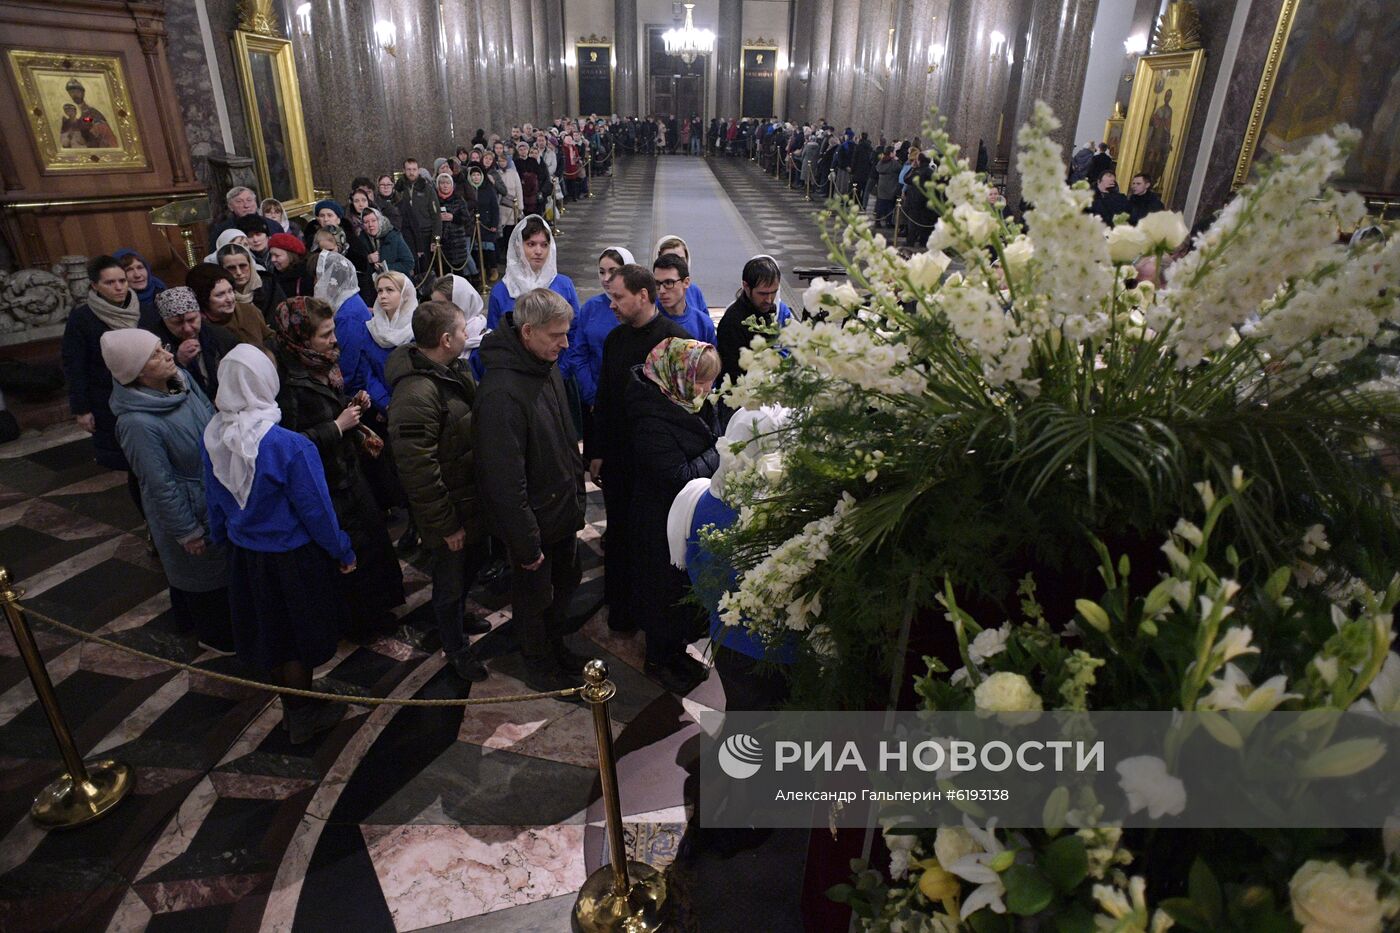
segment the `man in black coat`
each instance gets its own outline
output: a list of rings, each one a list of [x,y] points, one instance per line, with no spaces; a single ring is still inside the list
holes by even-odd
[[[1094,196],[1089,212],[1101,218],[1107,226],[1112,227],[1116,216],[1130,213],[1130,205],[1128,199],[1118,190],[1115,174],[1110,170],[1106,170],[1095,178],[1095,189]]]
[[[735,300],[726,310],[717,328],[717,347],[721,362],[721,374],[736,382],[743,373],[739,360],[741,351],[750,345],[755,334],[752,326],[756,324],[770,325],[774,323],[777,312],[777,298],[781,283],[781,270],[770,256],[757,256],[747,262],[743,270],[741,289]]]
[[[1161,197],[1152,188],[1152,179],[1142,173],[1138,173],[1131,179],[1128,199],[1130,220],[1134,227],[1144,217],[1149,214],[1162,211],[1166,209]]]
[[[1085,177],[1090,181],[1091,185],[1106,171],[1113,170],[1116,166],[1116,162],[1109,153],[1107,144],[1101,143],[1097,146],[1097,151],[1090,159],[1087,172]]]
[[[874,151],[867,132],[862,132],[856,145],[852,162],[851,171],[852,179],[855,185],[857,202],[863,210],[866,204],[870,180],[874,166]]]
[[[568,651],[563,642],[569,602],[582,577],[577,556],[577,533],[584,525],[584,471],[563,382],[556,363],[567,345],[573,310],[560,296],[546,289],[535,289],[521,297],[496,329],[485,336],[480,349],[485,371],[473,410],[473,442],[478,490],[489,531],[504,542],[512,564],[512,618],[527,668],[524,680],[532,690],[549,691],[577,685],[585,659]]]
[[[399,209],[402,220],[400,231],[415,257],[415,271],[421,271],[424,267],[434,241],[441,236],[442,228],[441,210],[434,181],[427,178],[414,158],[404,159],[404,175],[396,182],[394,200]]]
[[[156,305],[161,322],[149,328],[202,389],[211,403],[217,394],[219,362],[240,342],[233,334],[219,325],[206,323],[193,290],[185,286],[176,286],[156,296]]]
[[[584,438],[584,455],[595,483],[603,488],[608,527],[604,541],[605,580],[603,596],[609,607],[609,626],[616,631],[634,631],[642,621],[632,617],[633,574],[628,533],[628,516],[635,473],[630,440],[630,426],[626,403],[626,388],[631,379],[632,368],[643,363],[653,347],[667,337],[690,337],[681,325],[659,311],[656,305],[657,287],[652,273],[642,266],[631,264],[623,266],[606,285],[614,312],[622,325],[613,329],[605,339],[594,412],[594,431]]]

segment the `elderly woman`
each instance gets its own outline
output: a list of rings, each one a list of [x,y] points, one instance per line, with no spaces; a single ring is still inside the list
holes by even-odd
[[[282,415],[281,426],[309,437],[318,451],[337,520],[350,539],[359,561],[355,572],[338,578],[350,619],[346,636],[360,641],[390,632],[396,623],[391,610],[405,602],[402,573],[380,510],[361,466],[361,456],[375,460],[383,454],[383,438],[360,421],[371,406],[370,398],[363,390],[347,398],[345,381],[338,364],[340,356],[334,312],[329,304],[318,299],[294,298],[282,302],[276,311],[281,387],[277,400]]]
[[[367,208],[362,219],[364,231],[362,239],[367,251],[367,258],[372,276],[388,270],[408,275],[413,274],[414,258],[406,242],[384,214],[376,208]]]
[[[204,431],[204,476],[211,543],[229,546],[229,600],[234,622],[234,644],[241,659],[283,686],[309,690],[314,668],[333,658],[345,610],[336,589],[336,569],[347,574],[356,570],[356,556],[350,540],[338,523],[316,447],[307,437],[278,425],[282,413],[275,402],[280,388],[276,367],[264,352],[239,345],[220,364],[216,412]],[[319,732],[333,727],[344,715],[345,706],[284,695],[283,720],[293,744],[303,744]]]
[[[203,646],[228,654],[233,646],[228,598],[225,550],[209,543],[200,438],[214,411],[206,396],[154,334],[141,328],[107,331],[100,340],[103,358],[113,375],[112,410],[116,418],[116,436],[137,481],[151,539],[167,577],[173,618],[181,631],[193,631]]]
[[[148,262],[133,249],[121,248],[112,254],[125,273],[129,290],[136,295],[140,308],[139,326],[149,328],[160,320],[155,305],[155,297],[167,288],[166,283],[153,274]]]
[[[720,463],[715,444],[719,426],[708,398],[722,367],[715,347],[700,341],[672,337],[657,343],[641,366],[636,367],[625,394],[637,479],[628,511],[636,585],[632,597],[634,617],[643,621],[647,637],[645,671],[673,693],[686,694],[707,676],[703,665],[686,655],[686,644],[699,636],[694,609],[681,606],[689,582],[668,560],[667,519],[673,500],[691,480],[711,477]]]
[[[367,261],[366,252],[358,235],[348,226],[349,222],[344,209],[339,202],[329,199],[316,202],[315,209],[315,219],[307,225],[304,235],[304,241],[309,250],[317,247],[316,233],[323,228],[338,228],[341,245],[338,251],[346,255],[358,271],[363,272],[367,271]]]
[[[442,223],[442,231],[440,243],[441,255],[449,268],[443,271],[470,276],[478,272],[472,253],[472,237],[475,225],[473,213],[451,174],[445,171],[436,177],[436,186]]]
[[[254,306],[269,325],[276,307],[285,297],[275,278],[270,275],[265,280],[261,277],[258,266],[249,248],[238,244],[229,244],[217,252],[217,262],[230,276],[234,283],[237,301]]]

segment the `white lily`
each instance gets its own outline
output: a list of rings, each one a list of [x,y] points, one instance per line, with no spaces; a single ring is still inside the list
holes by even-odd
[[[1288,699],[1301,698],[1299,694],[1286,692],[1287,680],[1285,675],[1278,675],[1257,686],[1253,685],[1249,677],[1233,663],[1226,663],[1223,678],[1210,678],[1212,691],[1199,702],[1200,709],[1227,710],[1242,710],[1252,712],[1269,712]]]
[[[1005,913],[1006,907],[1003,898],[1005,889],[999,872],[990,865],[1006,851],[995,835],[996,818],[990,819],[985,830],[977,826],[965,813],[963,817],[964,828],[981,850],[964,855],[945,867],[950,873],[979,886],[963,901],[960,912],[960,919],[964,919],[984,907],[988,907],[995,913]]]

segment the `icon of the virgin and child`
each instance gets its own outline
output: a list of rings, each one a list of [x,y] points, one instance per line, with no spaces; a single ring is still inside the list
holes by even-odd
[[[60,147],[65,148],[120,148],[120,142],[102,111],[86,103],[86,87],[75,77],[66,82],[65,89],[72,101],[63,105],[63,117],[60,128]]]

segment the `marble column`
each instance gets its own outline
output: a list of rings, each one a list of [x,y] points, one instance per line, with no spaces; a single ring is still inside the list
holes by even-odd
[[[317,43],[314,29],[308,20],[305,30],[301,27],[300,17],[284,16],[285,34],[291,42],[297,71],[314,186],[323,187],[332,162],[325,116],[322,107],[322,95],[317,64]]]
[[[881,131],[890,141],[919,134],[930,109],[937,101],[937,91],[947,67],[947,40],[950,0],[899,0],[892,11],[895,40],[894,62],[890,74],[890,89],[885,101],[883,122],[866,126],[874,138]]]
[[[545,46],[548,65],[547,80],[547,97],[551,113],[564,114],[570,111],[565,64],[568,44],[564,31],[564,17],[563,0],[543,0]]]
[[[447,73],[449,77],[447,97],[453,123],[459,134],[473,135],[476,128],[499,127],[500,119],[494,119],[494,100],[488,90],[489,78],[482,25],[480,4],[449,1],[442,5],[442,41]]]
[[[832,20],[836,0],[814,0],[811,6],[811,14],[814,20],[812,33],[810,71],[811,78],[808,87],[807,109],[805,122],[813,124],[827,116],[827,100],[831,77],[831,48],[833,27]]]
[[[790,19],[791,47],[789,57],[789,68],[786,79],[785,119],[800,126],[809,121],[808,100],[812,78],[811,68],[815,22],[813,10],[816,0],[791,0]]]
[[[614,86],[615,106],[620,116],[640,116],[641,99],[638,90],[641,75],[638,33],[637,0],[615,0],[615,59]]]
[[[382,113],[382,132],[389,137],[389,146],[396,155],[416,157],[428,169],[434,157],[451,155],[456,143],[450,136],[451,117],[440,62],[442,51],[439,41],[437,0],[396,0],[390,4],[381,3],[376,13],[379,19],[392,23],[395,28],[395,48],[392,54],[381,50],[378,61],[388,107]]]
[[[833,120],[839,131],[848,126],[858,133],[862,130],[878,129],[883,123],[884,108],[892,96],[896,57],[892,34],[895,0],[865,0],[858,6],[859,25],[856,45],[854,90],[849,112],[839,121]]]
[[[520,119],[540,125],[548,123],[550,117],[537,105],[536,74],[539,64],[535,54],[535,25],[530,0],[515,0],[510,5],[512,55],[501,60],[500,65],[511,71],[514,77],[516,86],[516,103],[522,115]]]
[[[743,0],[719,0],[716,45],[716,105],[718,116],[740,116],[740,65],[743,41],[742,30],[742,16]]]
[[[830,25],[831,32],[828,65],[828,80],[825,106],[821,108],[826,118],[839,132],[848,122],[851,115],[857,77],[856,61],[858,53],[857,45],[861,15],[862,0],[834,0]]]
[[[947,45],[949,70],[941,86],[940,106],[949,116],[949,133],[975,165],[979,142],[986,146],[989,160],[993,155],[1002,119],[1012,119],[1015,114],[1003,114],[1005,95],[1014,57],[1016,32],[1021,28],[1019,0],[954,0]]]
[[[1205,63],[1200,88],[1196,98],[1187,134],[1171,203],[1166,206],[1173,210],[1182,210],[1185,205],[1196,163],[1200,154],[1207,115],[1213,93],[1220,76],[1220,71],[1234,16],[1237,0],[1198,0],[1197,5],[1200,16],[1200,31],[1205,52]]]
[[[1061,128],[1055,135],[1056,142],[1068,149],[1072,142],[1083,92],[1092,34],[1099,0],[1036,0],[1026,31],[1029,37],[1016,110],[1015,129],[1027,122],[1036,100],[1044,100],[1054,110],[1061,123]],[[1019,191],[1019,180],[1013,178],[1013,184]]]
[[[392,132],[387,132],[382,119],[388,111],[381,67],[386,53],[379,49],[373,35],[374,12],[371,0],[327,0],[313,4],[311,37],[315,47],[313,58],[320,94],[320,106],[329,160],[316,177],[317,184],[343,194],[353,177],[370,167],[397,168],[403,153]]]
[[[524,78],[518,72],[512,20],[513,0],[482,0],[484,24],[490,41],[494,43],[494,53],[488,60],[499,90],[500,109],[510,123],[536,122],[535,115],[522,109],[518,85]]]

